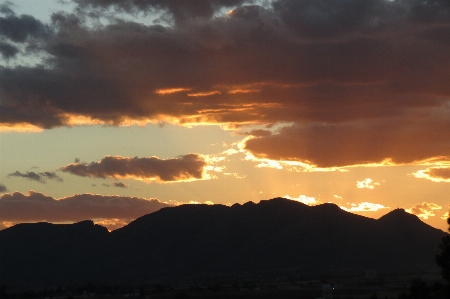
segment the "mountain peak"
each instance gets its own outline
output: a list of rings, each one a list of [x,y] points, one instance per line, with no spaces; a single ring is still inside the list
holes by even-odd
[[[401,208],[397,208],[392,211],[381,217],[377,221],[378,223],[384,225],[391,227],[395,227],[399,229],[403,227],[405,228],[407,227],[417,229],[428,229],[432,227],[420,220],[417,216],[410,213]]]
[[[286,198],[281,197],[278,197],[267,200],[262,200],[258,203],[264,205],[268,204],[276,206],[296,205],[299,206],[306,206],[304,203]]]
[[[386,222],[389,221],[413,221],[420,220],[418,217],[412,214],[407,212],[402,208],[397,208],[377,219],[380,221]]]

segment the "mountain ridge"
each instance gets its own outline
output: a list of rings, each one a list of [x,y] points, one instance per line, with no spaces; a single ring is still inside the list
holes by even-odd
[[[273,271],[293,271],[300,275],[318,275],[325,272],[340,273],[355,273],[370,269],[377,269],[382,272],[397,271],[414,271],[435,269],[434,257],[441,239],[446,233],[427,225],[415,216],[401,211],[391,212],[377,220],[345,211],[333,204],[310,206],[288,199],[277,198],[254,203],[236,204],[230,207],[222,205],[186,205],[165,208],[138,218],[122,228],[110,232],[88,220],[70,225],[47,224],[43,223],[20,225],[0,231],[0,283],[15,284],[60,284],[90,282],[94,281],[111,283],[149,280],[154,278],[234,276],[243,273],[269,273]]]

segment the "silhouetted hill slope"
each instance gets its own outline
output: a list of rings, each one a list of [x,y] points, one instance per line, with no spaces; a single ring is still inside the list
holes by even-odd
[[[230,207],[219,205],[185,205],[172,208],[165,208],[137,219],[128,225],[109,234],[92,224],[84,230],[73,229],[78,233],[64,232],[44,228],[43,224],[27,225],[34,228],[19,233],[20,225],[0,232],[0,282],[20,283],[24,273],[37,273],[44,270],[48,282],[77,282],[88,281],[121,282],[198,275],[232,275],[246,272],[263,273],[290,271],[297,274],[314,275],[322,273],[353,273],[370,269],[382,271],[402,271],[435,269],[434,257],[439,250],[438,245],[445,233],[429,226],[402,210],[395,210],[377,220],[357,215],[344,211],[334,204],[325,204],[311,207],[291,200],[278,198],[254,204],[250,202],[243,205],[236,204]],[[53,246],[39,245],[16,250],[17,246],[25,246],[27,240],[37,240],[41,234],[46,234],[47,242]],[[28,253],[32,256],[22,268],[14,267],[14,261]],[[45,263],[34,261],[40,256],[44,258]],[[52,278],[53,271],[59,271],[59,276]],[[35,269],[38,264],[43,269]]]
[[[73,274],[69,272],[77,262],[87,255],[94,240],[108,235],[108,230],[104,227],[95,224],[88,220],[73,224],[27,223],[19,224],[7,229],[0,231],[0,285],[4,282],[17,283],[31,283],[37,285],[47,283],[48,281],[64,283],[69,277]]]

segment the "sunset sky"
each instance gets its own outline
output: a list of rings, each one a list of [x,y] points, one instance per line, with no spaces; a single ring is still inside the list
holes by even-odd
[[[24,0],[0,1],[0,229],[22,222],[71,223],[89,218],[113,230],[138,217],[166,206],[189,203],[230,204],[284,197],[310,205],[331,202],[348,211],[376,219],[396,208],[403,208],[432,226],[445,230],[450,203],[450,2],[446,0],[253,0]]]

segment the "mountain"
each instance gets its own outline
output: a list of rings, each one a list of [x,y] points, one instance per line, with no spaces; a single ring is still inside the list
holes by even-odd
[[[438,245],[445,233],[422,222],[417,217],[399,209],[393,211],[377,220],[349,213],[332,204],[312,206],[281,198],[276,198],[255,204],[251,202],[242,205],[236,204],[230,207],[219,205],[185,205],[163,209],[139,218],[122,228],[109,233],[106,229],[89,221],[68,225],[58,225],[45,223],[22,224],[0,231],[0,284],[23,285],[59,285],[92,282],[117,283],[188,277],[232,276],[247,273],[270,275],[270,273],[294,273],[300,275],[311,276],[330,273],[353,274],[373,269],[383,272],[399,272],[435,269],[435,256],[439,250]]]
[[[75,281],[80,273],[69,272],[77,262],[88,256],[91,249],[97,245],[97,241],[108,236],[108,230],[104,227],[95,224],[91,221],[83,221],[73,224],[28,223],[20,224],[0,231],[0,284],[37,285],[43,285],[49,283],[63,284],[67,281]]]

